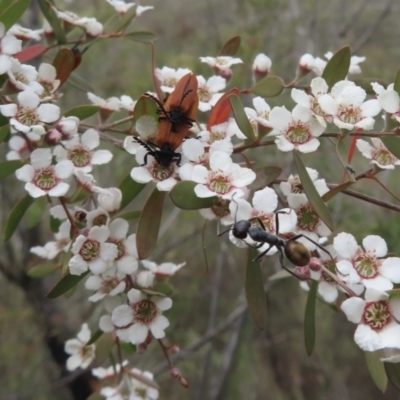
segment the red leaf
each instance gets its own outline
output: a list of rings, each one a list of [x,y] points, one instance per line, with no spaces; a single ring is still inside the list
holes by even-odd
[[[53,65],[56,69],[57,73],[57,77],[60,81],[60,86],[66,81],[72,72],[75,68],[75,63],[76,63],[74,54],[71,50],[67,48],[62,48],[57,54],[53,62]]]
[[[224,123],[227,119],[232,110],[230,104],[229,97],[233,94],[240,96],[240,92],[237,88],[233,88],[227,92],[221,97],[212,110],[207,124],[207,129],[210,130],[212,126]]]
[[[347,159],[349,163],[351,163],[356,147],[356,142],[358,138],[359,140],[359,136],[355,135],[357,136],[353,136],[352,139],[348,152]]]
[[[26,62],[35,58],[41,55],[47,51],[47,47],[44,46],[40,44],[35,44],[24,49],[20,52],[13,55],[15,56],[12,56],[22,63]]]

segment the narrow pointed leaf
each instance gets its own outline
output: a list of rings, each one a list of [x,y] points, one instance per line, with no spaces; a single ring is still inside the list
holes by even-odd
[[[92,86],[88,83],[89,82],[74,72],[72,72],[67,82],[69,84],[76,89],[85,93],[90,92],[94,92],[94,90]]]
[[[104,332],[99,329],[94,333],[93,333],[91,337],[87,343],[87,345],[90,345],[94,343],[102,336]]]
[[[152,286],[152,290],[156,292],[160,293],[166,296],[168,296],[172,295],[174,291],[172,286],[167,282],[159,282]]]
[[[357,140],[359,139],[359,136],[356,135],[352,137],[350,146],[349,147],[347,154],[347,160],[350,165],[351,163],[355,152]]]
[[[229,99],[230,96],[233,95],[240,96],[240,91],[236,88],[232,88],[223,95],[218,101],[211,111],[207,124],[207,129],[210,130],[212,126],[218,125],[224,123],[228,118],[232,110]]]
[[[384,364],[380,359],[379,352],[364,352],[367,364],[368,369],[373,380],[375,384],[380,391],[384,393],[387,387],[388,379],[386,375]]]
[[[197,210],[205,208],[210,208],[214,203],[216,197],[206,198],[201,198],[197,197],[194,191],[194,187],[198,184],[192,181],[182,181],[173,187],[170,193],[171,199],[175,205],[179,208],[187,210]]]
[[[137,31],[135,32],[125,33],[124,36],[125,38],[141,43],[150,43],[154,42],[158,39],[156,35],[152,32],[144,31]]]
[[[56,76],[60,81],[60,86],[67,80],[72,72],[75,68],[75,58],[74,54],[69,48],[63,48],[58,51],[52,65],[56,68]]]
[[[327,225],[330,230],[333,230],[334,226],[332,218],[326,205],[318,193],[297,151],[294,149],[293,153],[295,161],[298,174],[306,195],[310,203],[318,215],[322,220]]]
[[[38,0],[40,8],[44,16],[51,26],[53,28],[54,34],[59,44],[63,44],[67,43],[67,39],[65,31],[64,31],[62,23],[58,17],[56,13],[51,6],[51,2],[44,0]]]
[[[282,269],[272,274],[268,279],[268,281],[271,281],[283,279],[290,277],[292,277],[292,275],[290,273],[283,269]]]
[[[26,226],[29,230],[33,228],[39,224],[43,217],[43,214],[46,206],[46,202],[45,197],[39,197],[39,198],[35,200],[31,206],[27,211],[25,215]]]
[[[151,254],[157,242],[163,207],[164,199],[167,192],[162,192],[155,188],[144,207],[140,218],[138,222],[136,237],[136,242],[139,259],[142,260],[148,258]]]
[[[322,200],[325,202],[327,202],[332,198],[354,184],[354,182],[349,181],[347,182],[346,182],[337,186],[326,193],[322,196]]]
[[[251,90],[255,95],[260,96],[265,98],[268,97],[275,97],[281,94],[284,88],[284,81],[280,77],[272,76],[267,76],[256,83],[256,84]]]
[[[133,220],[139,218],[141,214],[141,210],[137,210],[129,212],[119,215],[118,218],[122,218],[126,220]]]
[[[53,273],[59,269],[57,265],[53,262],[46,262],[48,263],[41,264],[29,269],[27,273],[28,276],[32,278],[42,278],[49,275]]]
[[[326,81],[330,89],[338,82],[345,79],[348,73],[350,65],[351,59],[351,52],[349,46],[345,46],[336,52],[331,58],[328,62],[322,74],[322,78]]]
[[[230,39],[223,45],[219,51],[218,56],[231,56],[231,57],[235,56],[239,49],[240,48],[241,38],[240,36],[235,36]]]
[[[53,233],[57,233],[59,230],[60,224],[61,226],[62,221],[57,218],[54,218],[54,217],[50,215],[50,228]]]
[[[25,213],[35,200],[35,199],[28,195],[27,195],[19,201],[14,207],[9,215],[5,226],[4,233],[4,242],[10,239],[22,218]]]
[[[257,251],[251,248],[248,248],[248,255],[245,276],[245,289],[248,308],[249,312],[257,326],[261,330],[265,330],[267,323],[267,308],[266,295],[263,284],[263,278],[261,272],[260,263],[251,261],[257,256]]]
[[[400,138],[395,136],[382,136],[380,138],[389,151],[397,158],[400,159]]]
[[[10,175],[23,166],[25,164],[20,160],[9,160],[11,161],[7,161],[0,163],[0,179]]]
[[[8,31],[22,16],[28,8],[30,4],[30,0],[16,0],[3,11],[0,16],[0,20],[4,25],[6,31]]]
[[[315,312],[317,295],[318,281],[312,280],[310,284],[310,289],[308,295],[305,312],[304,327],[304,334],[306,351],[309,356],[312,354],[314,348],[315,342],[316,333],[315,320]]]
[[[256,170],[254,171],[256,174],[256,178],[254,182],[250,185],[250,189],[253,190],[258,190],[262,189],[271,184],[281,175],[282,171],[281,167],[269,166],[268,167],[264,167]]]
[[[146,185],[134,181],[131,177],[129,173],[124,179],[120,185],[119,188],[120,189],[122,193],[122,197],[120,209],[121,210],[127,206],[143,189]]]
[[[115,33],[120,32],[122,32],[128,27],[132,20],[136,15],[136,6],[131,6],[127,11],[121,18],[119,22],[116,26],[114,31]]]
[[[111,350],[113,349],[115,342],[112,334],[108,333],[105,333],[97,340],[96,345],[96,350],[95,365],[100,365],[107,359],[112,355]]]
[[[239,97],[235,95],[230,95],[229,99],[232,109],[234,117],[237,123],[239,128],[247,138],[253,141],[255,137],[254,131],[250,122],[246,114],[242,103]]]
[[[105,400],[105,396],[104,398],[100,393],[96,392],[94,393],[92,393],[89,397],[88,396],[86,400]]]
[[[6,141],[10,135],[10,126],[7,124],[0,128],[0,143]]]
[[[33,45],[23,49],[22,51],[12,56],[22,63],[25,63],[43,54],[47,51],[47,47],[44,46],[40,44],[35,44]]]
[[[384,362],[384,366],[386,374],[388,379],[396,388],[400,390],[400,363],[396,363]]]
[[[12,0],[3,0],[1,1],[0,2],[0,15],[12,4]]]
[[[400,96],[400,67],[399,70],[397,72],[394,84],[394,89]]]
[[[65,117],[74,116],[82,120],[86,119],[94,115],[99,111],[100,107],[101,106],[93,105],[81,105],[83,106],[78,106],[71,109],[67,111],[64,115]]]
[[[48,298],[56,298],[64,294],[75,287],[76,285],[88,275],[90,271],[86,271],[86,272],[80,275],[72,275],[68,273],[61,278],[49,292],[46,296]]]

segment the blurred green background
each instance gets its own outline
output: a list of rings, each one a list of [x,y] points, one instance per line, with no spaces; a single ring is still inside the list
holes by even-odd
[[[244,309],[245,300],[243,287],[246,252],[236,248],[224,237],[216,238],[216,223],[205,224],[197,212],[177,211],[168,199],[164,212],[160,239],[152,260],[188,263],[172,280],[174,307],[166,314],[172,323],[166,334],[169,342],[180,344],[183,359],[176,364],[191,386],[187,390],[171,379],[159,347],[154,342],[145,354],[128,354],[134,366],[156,372],[162,399],[189,399],[193,400],[242,399],[301,400],[305,399],[352,400],[399,399],[400,395],[391,385],[384,395],[377,390],[368,373],[363,352],[353,342],[354,325],[320,301],[317,305],[317,343],[312,357],[306,355],[303,336],[303,318],[306,294],[293,279],[266,283],[270,321],[265,332],[260,332]],[[156,0],[141,4],[156,6],[133,22],[130,30],[149,30],[157,34],[156,51],[157,66],[183,67],[208,77],[212,75],[207,65],[199,62],[199,56],[215,56],[222,44],[235,35],[242,35],[242,44],[237,56],[245,62],[235,68],[231,84],[246,89],[251,83],[251,63],[258,52],[266,53],[273,61],[272,74],[281,76],[287,82],[293,79],[299,57],[307,52],[322,58],[325,52],[350,44],[354,54],[368,58],[361,66],[364,77],[374,77],[392,83],[400,64],[399,27],[400,3],[396,1],[346,0],[207,0],[203,1]],[[89,318],[92,331],[97,330],[97,321],[102,312],[87,301],[88,292],[81,286],[68,299],[46,300],[45,294],[57,280],[56,275],[40,280],[31,280],[24,273],[40,261],[29,254],[29,247],[45,244],[51,237],[46,211],[39,226],[24,221],[12,239],[0,248],[1,269],[10,273],[0,275],[0,400],[56,400],[85,399],[86,395],[72,397],[71,386],[72,378],[60,370],[56,349],[79,331],[81,323]],[[106,39],[95,44],[85,53],[77,74],[86,80],[96,94],[104,98],[126,94],[136,99],[146,91],[153,90],[151,78],[150,46],[125,39]],[[397,213],[340,194],[329,205],[337,226],[335,234],[345,230],[360,240],[368,234],[380,234],[387,241],[390,252],[399,253],[400,220]],[[343,173],[335,155],[333,144],[323,139],[320,150],[304,158],[307,166],[318,169],[327,182],[337,183]],[[111,166],[97,167],[93,172],[103,186],[117,186],[135,164],[132,155],[117,150]],[[115,11],[103,0],[56,2],[60,9],[68,9],[82,16],[94,16],[104,23]],[[294,172],[291,156],[278,153],[274,145],[246,153],[260,165],[279,165],[287,175]],[[12,176],[1,181],[1,220],[2,227],[11,208],[24,194],[21,183]],[[67,85],[60,103],[63,111],[79,104],[88,104],[86,93]],[[357,183],[355,189],[387,201],[397,202],[373,182]],[[43,21],[34,0],[30,12],[25,16],[24,25],[33,28]],[[398,184],[395,173],[383,172],[378,177],[397,194]],[[262,263],[265,279],[280,267],[274,256]],[[269,104],[293,106],[288,92],[277,98],[268,100]],[[358,172],[368,169],[367,160],[356,153],[353,168]],[[131,209],[140,209],[152,189],[147,187],[133,203]],[[202,231],[209,264],[206,269],[202,248]],[[222,327],[228,325],[210,340],[203,339]]]

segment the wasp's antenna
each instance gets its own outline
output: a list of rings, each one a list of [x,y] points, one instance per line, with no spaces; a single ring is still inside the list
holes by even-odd
[[[236,193],[235,192],[232,196],[232,200],[237,206],[235,212],[235,216],[234,221],[236,224],[237,220],[237,215],[239,207],[239,206],[238,202],[234,199],[234,197]]]
[[[221,236],[227,232],[232,231],[232,228],[230,228],[218,234],[218,236]]]

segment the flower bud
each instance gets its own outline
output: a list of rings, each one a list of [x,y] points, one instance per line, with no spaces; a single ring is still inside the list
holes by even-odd
[[[272,62],[270,58],[264,54],[260,53],[256,57],[253,63],[252,68],[252,69],[254,76],[256,82],[268,75],[270,71],[272,64]]]
[[[311,72],[315,64],[315,60],[313,56],[311,54],[307,53],[300,58],[297,69],[297,80],[301,78]]]
[[[55,145],[59,143],[61,141],[62,137],[62,133],[56,129],[55,128],[51,128],[53,129],[48,130],[45,135],[44,138],[45,142],[50,145]]]
[[[139,272],[136,278],[136,281],[139,286],[143,288],[148,288],[152,286],[154,282],[154,274],[150,271],[142,271],[140,272]]]
[[[141,354],[144,353],[147,349],[148,345],[145,341],[144,343],[138,344],[136,347],[136,349],[137,353]]]
[[[310,271],[308,267],[309,266],[296,266],[294,271],[298,278],[302,280],[305,280],[310,279]]]
[[[120,208],[122,197],[122,192],[117,188],[108,188],[107,191],[102,192],[98,194],[98,203],[100,207],[101,207],[108,212],[111,213],[118,211]]]
[[[177,379],[181,377],[180,370],[176,368],[172,368],[170,374],[171,372],[171,377],[175,379]]]
[[[190,387],[189,386],[189,385],[185,378],[181,377],[180,377],[179,381],[182,386],[186,388]]]
[[[312,271],[318,271],[320,270],[322,265],[320,259],[316,258],[317,257],[312,257],[308,266]]]
[[[169,349],[169,352],[172,354],[178,354],[180,352],[180,348],[177,344],[173,344]]]

